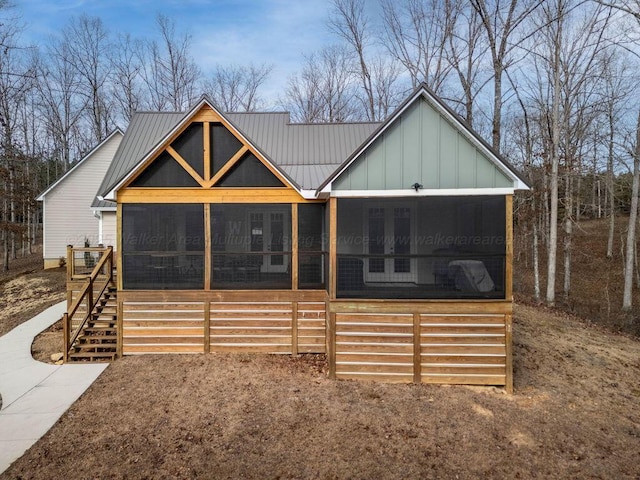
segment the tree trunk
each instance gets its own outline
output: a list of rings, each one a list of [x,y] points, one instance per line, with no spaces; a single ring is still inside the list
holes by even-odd
[[[549,225],[547,282],[546,301],[549,306],[555,306],[555,288],[558,234],[558,186],[559,164],[560,129],[560,96],[561,92],[560,77],[560,59],[561,49],[560,40],[562,37],[562,19],[558,19],[558,23],[557,40],[554,46],[554,65],[553,74],[554,80],[552,106],[551,170],[550,187],[550,204]]]
[[[536,301],[539,303],[541,299],[540,281],[539,268],[539,250],[538,227],[538,219],[536,215],[533,224],[533,258],[534,280],[534,293]]]
[[[634,160],[633,176],[631,206],[627,232],[625,262],[624,277],[623,311],[627,312],[631,311],[632,307],[633,274],[634,266],[634,253],[635,235],[638,212],[638,197],[640,182],[640,113],[639,113],[637,126],[635,151],[633,156]]]
[[[563,291],[565,303],[569,298],[571,283],[571,257],[572,235],[572,220],[571,216],[573,200],[572,189],[571,190],[572,181],[569,174],[567,175],[565,187],[565,198],[566,204],[565,208],[564,229],[564,278]]]
[[[606,191],[609,208],[609,230],[607,244],[607,250],[606,254],[607,258],[613,258],[613,246],[615,227],[615,211],[614,188],[613,157],[614,127],[613,119],[610,115],[609,122],[609,138],[608,147],[607,168]]]

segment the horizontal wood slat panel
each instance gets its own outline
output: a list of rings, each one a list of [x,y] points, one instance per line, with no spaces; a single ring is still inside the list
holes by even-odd
[[[202,336],[202,326],[193,327],[169,328],[163,326],[161,327],[142,327],[144,328],[133,327],[127,328],[127,332],[126,337],[131,338],[137,337],[160,336],[164,337],[179,336],[186,336],[195,337]]]
[[[162,319],[146,320],[136,319],[138,320],[123,320],[123,327],[128,329],[137,327],[150,328],[167,327],[167,321]],[[175,319],[171,321],[170,324],[171,328],[184,328],[193,327],[202,328],[202,320]]]
[[[292,319],[293,311],[292,302],[259,302],[212,302],[210,308],[210,352],[234,351],[280,353],[292,353]]]
[[[504,385],[506,381],[505,315],[420,315],[420,357],[421,381],[427,383],[492,384]]]
[[[181,345],[186,344],[203,346],[203,337],[201,333],[199,336],[133,336],[135,337],[127,336],[123,336],[123,346],[136,345]]]
[[[491,324],[504,325],[504,315],[500,314],[492,315],[436,315],[424,314],[420,316],[420,321],[422,325],[433,324],[467,324],[471,325],[484,324]]]
[[[238,343],[230,345],[227,344],[211,343],[211,352],[222,353],[260,353],[283,354],[291,354],[291,344],[285,345],[264,345],[244,344]]]
[[[126,302],[125,304],[127,311],[132,312],[140,310],[141,311],[153,311],[164,310],[175,311],[173,310],[182,311],[189,310],[202,311],[204,303],[202,302],[192,302],[172,303],[150,302]]]
[[[127,346],[126,350],[122,349],[126,355],[149,354],[164,354],[187,353],[203,353],[203,345],[198,344],[190,345],[171,344],[167,345],[159,344],[154,345],[131,345]]]
[[[506,381],[506,375],[479,375],[475,376],[469,375],[461,375],[457,376],[453,375],[444,375],[425,375],[421,378],[423,383],[448,384],[475,385],[504,385]]]
[[[413,380],[413,375],[381,373],[375,372],[359,372],[343,371],[338,374],[336,371],[337,378],[348,380],[373,381],[387,383],[411,383]]]
[[[204,302],[186,302],[176,299],[176,301],[152,302],[123,301],[122,312],[122,348],[125,355],[144,353],[204,353]]]
[[[297,329],[298,353],[325,353],[326,349],[326,302],[298,302],[297,307]]]
[[[471,374],[494,375],[505,375],[505,366],[503,365],[490,366],[482,365],[470,365],[462,366],[458,365],[446,366],[432,366],[422,364],[422,375],[441,374],[458,375]]]
[[[375,313],[371,314],[364,313],[348,314],[337,313],[335,331],[335,370],[337,378],[364,378],[396,382],[413,381],[413,315]]]

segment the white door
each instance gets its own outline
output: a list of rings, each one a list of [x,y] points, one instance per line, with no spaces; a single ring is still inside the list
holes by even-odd
[[[417,269],[416,260],[409,256],[415,251],[414,212],[410,206],[396,206],[390,207],[383,206],[369,207],[366,212],[365,233],[368,248],[367,252],[370,256],[365,263],[365,281],[370,282],[395,283],[415,283],[417,279]],[[377,259],[375,255],[382,255]]]
[[[285,273],[289,265],[289,256],[284,254],[278,254],[278,252],[284,252],[289,250],[290,246],[290,239],[285,236],[286,227],[284,222],[287,217],[284,211],[280,212],[274,211],[257,211],[251,213],[249,218],[250,232],[250,251],[257,253],[267,253],[270,255],[262,255],[261,272],[270,273]]]

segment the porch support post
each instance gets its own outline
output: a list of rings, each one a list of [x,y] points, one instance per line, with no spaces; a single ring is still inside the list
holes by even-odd
[[[205,238],[204,265],[204,290],[211,290],[211,281],[212,271],[211,267],[212,263],[211,252],[211,240],[212,238],[211,225],[210,204],[206,203],[204,205],[204,216]]]
[[[291,229],[292,233],[291,237],[292,245],[291,272],[292,290],[298,290],[299,268],[299,263],[298,259],[299,255],[299,242],[298,238],[299,234],[298,227],[298,203],[291,203],[291,223],[292,221]]]
[[[206,300],[204,306],[204,353],[210,353],[210,316],[211,302],[208,300]]]
[[[505,200],[506,212],[505,225],[506,223],[505,240],[506,245],[505,256],[505,299],[508,301],[513,301],[512,285],[513,275],[512,265],[513,261],[513,195],[506,195]]]
[[[421,336],[420,313],[414,312],[413,315],[413,339],[414,343],[413,348],[413,382],[417,384],[417,383],[421,383]]]
[[[122,257],[122,236],[123,232],[122,225],[122,204],[117,200],[117,214],[116,218],[117,238],[117,257],[116,261],[117,283],[117,289],[122,291],[123,287],[123,280]]]
[[[298,302],[293,300],[292,305],[292,326],[291,330],[292,334],[292,355],[298,355],[299,351],[298,344]]]
[[[74,271],[74,261],[73,246],[71,245],[67,245],[66,249],[67,275],[67,283],[69,283],[72,279],[72,278]]]
[[[506,347],[505,364],[506,369],[505,388],[508,393],[511,394],[513,393],[513,370],[512,347],[512,315],[508,313],[505,317],[505,345]]]
[[[336,337],[335,333],[336,319],[336,313],[332,312],[328,312],[329,314],[327,320],[326,334],[327,338],[327,355],[329,367],[329,378],[333,380],[336,378]]]
[[[335,300],[337,293],[337,198],[331,197],[329,200],[329,260],[330,258],[329,266],[329,279],[330,283],[329,288],[329,296],[331,300]]]

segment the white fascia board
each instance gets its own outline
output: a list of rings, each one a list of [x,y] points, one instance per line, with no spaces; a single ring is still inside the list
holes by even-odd
[[[303,198],[309,200],[313,200],[318,199],[318,196],[316,190],[308,190],[304,189],[299,191],[299,192]]]
[[[440,196],[469,196],[492,195],[509,195],[514,193],[514,188],[466,188],[454,189],[421,189],[417,191],[413,189],[374,190],[335,190],[331,192],[331,197],[342,198],[382,197],[417,197]]]

